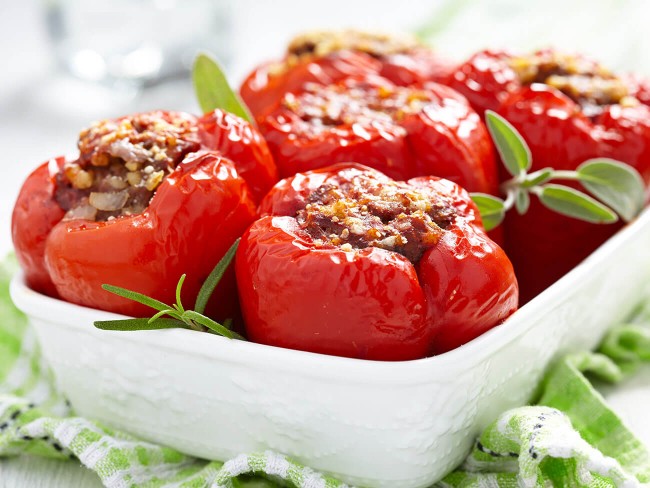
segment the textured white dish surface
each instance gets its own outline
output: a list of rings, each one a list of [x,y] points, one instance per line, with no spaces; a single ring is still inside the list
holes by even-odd
[[[46,297],[27,289],[19,275],[12,283],[12,296],[17,305],[29,315],[58,382],[78,413],[203,458],[225,459],[244,452],[274,449],[353,484],[374,487],[414,488],[430,486],[464,458],[480,430],[503,410],[526,403],[552,358],[569,351],[595,347],[608,327],[625,318],[642,297],[650,274],[650,212],[646,211],[638,220],[611,239],[583,263],[501,325],[457,350],[433,358],[395,363],[356,360],[281,349],[182,330],[171,330],[123,333],[98,331],[91,322],[119,317]]]

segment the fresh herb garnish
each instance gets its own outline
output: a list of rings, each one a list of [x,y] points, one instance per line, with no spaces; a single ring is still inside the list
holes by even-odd
[[[504,220],[506,209],[505,202],[501,199],[488,194],[478,193],[472,193],[471,195],[472,199],[479,209],[485,230],[490,230],[498,226]]]
[[[630,166],[611,159],[591,159],[580,166],[576,171],[578,179],[587,190],[618,213],[626,222],[631,221],[642,209],[644,205],[644,184],[638,172]]]
[[[207,54],[201,53],[195,59],[192,71],[192,75],[195,92],[199,104],[203,112],[207,113],[217,109],[221,109],[234,114],[254,124],[254,120],[245,104],[230,86],[225,75],[218,62],[213,58]]]
[[[547,185],[536,187],[532,190],[546,207],[564,215],[589,222],[596,223],[613,223],[618,221],[618,217],[615,212],[591,197],[581,192],[570,187],[554,184],[547,184]]]
[[[513,126],[504,118],[491,111],[487,111],[486,116],[486,123],[490,134],[496,146],[498,152],[504,165],[510,174],[514,177],[519,177],[525,174],[530,168],[532,164],[532,157],[531,152],[527,144]]]
[[[209,332],[229,338],[243,339],[243,337],[231,330],[231,319],[226,320],[221,324],[203,314],[207,303],[226,270],[234,258],[240,239],[237,239],[218,263],[203,284],[197,296],[194,310],[186,310],[183,306],[181,300],[181,293],[186,274],[181,275],[176,288],[176,303],[169,305],[140,293],[123,288],[106,284],[102,285],[103,289],[114,294],[137,302],[147,306],[157,311],[151,318],[137,318],[94,322],[95,327],[104,330],[122,331],[143,330],[152,330],[172,328],[182,328],[205,332]]]
[[[471,195],[479,210],[486,230],[490,230],[500,225],[508,211],[514,207],[519,214],[525,214],[529,208],[531,195],[537,197],[544,206],[566,216],[593,223],[607,224],[618,222],[619,216],[626,222],[633,220],[642,210],[644,202],[644,185],[641,175],[633,168],[625,163],[605,158],[592,159],[584,162],[575,171],[546,168],[528,174],[532,162],[532,156],[529,148],[519,132],[504,118],[492,111],[486,111],[486,121],[488,129],[504,165],[513,178],[500,185],[505,199],[481,193],[475,193]],[[578,181],[592,196],[568,186],[549,183],[557,179]]]

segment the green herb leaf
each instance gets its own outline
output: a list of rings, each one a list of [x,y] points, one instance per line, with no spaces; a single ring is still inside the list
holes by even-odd
[[[526,190],[522,189],[518,189],[516,192],[515,203],[515,207],[518,213],[521,215],[525,214],[527,212],[530,205],[530,198],[529,194]]]
[[[516,129],[505,119],[493,111],[488,110],[485,114],[488,129],[506,168],[512,176],[518,176],[524,173],[530,169],[532,162],[531,152],[525,141]]]
[[[503,200],[488,194],[480,193],[471,193],[471,198],[477,206],[486,231],[492,230],[502,222],[505,216],[506,210]]]
[[[159,311],[167,310],[173,308],[164,303],[140,293],[123,288],[107,284],[103,284],[102,287],[105,290],[114,294],[145,305]]]
[[[183,274],[179,280],[177,284],[176,291],[176,310],[178,310],[181,314],[185,311],[184,310],[181,299],[181,295],[182,287],[186,278],[186,274]]]
[[[101,321],[95,322],[95,326],[101,329],[126,331],[133,330],[149,330],[165,328],[178,327],[200,331],[205,331],[205,327],[213,332],[231,339],[233,338],[244,339],[238,334],[228,329],[232,326],[232,320],[227,319],[224,326],[202,314],[207,302],[235,255],[240,239],[237,239],[209,275],[198,294],[196,302],[196,311],[184,310],[181,301],[181,293],[183,284],[186,278],[185,273],[180,277],[176,289],[176,303],[171,307],[146,295],[122,288],[110,285],[102,285],[102,288],[117,295],[144,304],[159,311],[150,318],[140,318],[110,321]],[[171,318],[161,318],[168,314]]]
[[[231,331],[222,325],[211,319],[201,314],[194,311],[188,310],[183,314],[183,318],[191,320],[204,326],[222,336],[232,339],[233,335]]]
[[[253,119],[248,109],[243,102],[230,86],[224,73],[217,61],[205,53],[201,53],[196,58],[193,66],[192,75],[196,96],[203,112],[208,113],[218,108],[234,114],[252,123]]]
[[[197,313],[202,314],[205,310],[206,305],[218,283],[220,281],[235,255],[240,241],[239,237],[232,245],[226,253],[217,264],[203,284],[198,294],[194,308]]]
[[[549,184],[539,188],[538,195],[542,204],[548,208],[566,216],[593,223],[613,223],[618,220],[618,216],[612,210],[586,194],[572,188],[566,186],[553,184]]]
[[[149,319],[148,320],[150,324],[159,318],[165,315],[169,315],[173,318],[179,320],[181,320],[181,316],[177,311],[172,309],[168,309],[168,310],[159,311]]]
[[[232,325],[232,319],[227,319],[223,325],[202,314],[206,305],[215,288],[236,254],[240,239],[237,239],[215,267],[201,287],[196,302],[196,311],[184,310],[181,300],[182,287],[186,278],[186,273],[181,276],[176,287],[176,302],[172,308],[157,300],[140,293],[110,285],[102,285],[102,288],[117,295],[144,304],[159,311],[150,318],[139,318],[111,321],[95,321],[95,326],[99,329],[128,331],[133,330],[151,330],[164,328],[179,327],[200,331],[208,330],[231,339],[233,338],[244,339],[241,335],[229,330]],[[168,314],[171,318],[161,318]]]
[[[524,188],[529,188],[534,186],[538,186],[550,180],[553,176],[553,168],[545,168],[528,175],[521,185]]]
[[[579,166],[577,170],[578,179],[585,188],[600,200],[612,208],[627,222],[635,218],[641,211],[644,205],[644,185],[642,177],[637,170],[626,164],[610,159],[601,158],[589,160]]]
[[[147,330],[154,330],[174,328],[187,328],[187,326],[182,322],[175,319],[167,318],[159,318],[152,322],[146,318],[132,318],[134,319],[129,319],[102,321],[95,321],[94,326],[99,329],[103,330],[124,331]]]

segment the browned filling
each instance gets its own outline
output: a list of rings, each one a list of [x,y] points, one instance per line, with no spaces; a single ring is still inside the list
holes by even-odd
[[[413,36],[361,31],[351,29],[335,31],[312,31],[294,37],[289,44],[284,61],[273,65],[270,70],[274,74],[280,74],[289,68],[299,63],[312,58],[320,58],[339,51],[346,50],[362,52],[378,58],[394,54],[407,53],[423,46]]]
[[[593,117],[598,116],[607,105],[618,104],[626,106],[639,104],[635,97],[630,95],[628,86],[619,78],[598,64],[579,57],[550,52],[545,52],[528,57],[519,57],[510,59],[510,64],[517,74],[522,84],[543,83],[558,89],[568,96],[580,105],[586,116]]]
[[[338,186],[323,185],[311,193],[304,209],[297,212],[297,220],[301,228],[313,238],[316,245],[325,247],[336,246],[345,251],[370,247],[377,247],[402,254],[413,263],[417,263],[425,251],[436,244],[455,216],[455,211],[450,203],[442,199],[435,201],[432,196],[405,183],[389,181],[381,181],[362,173]]]
[[[299,95],[287,94],[283,101],[284,106],[308,123],[317,131],[326,127],[349,125],[356,123],[364,125],[377,121],[391,122],[400,120],[408,114],[420,112],[430,101],[430,95],[427,91],[406,87],[394,87],[372,86],[363,83],[353,84],[344,83],[325,87],[308,85],[305,92]]]
[[[187,154],[198,150],[200,146],[196,139],[196,128],[191,120],[172,114],[167,120],[155,112],[116,120],[106,120],[96,123],[80,133],[78,144],[80,155],[76,161],[68,163],[57,176],[55,197],[59,205],[67,212],[63,220],[80,219],[104,221],[119,217],[142,213],[148,205],[157,188]]]
[[[422,46],[413,36],[392,34],[377,32],[371,32],[349,29],[336,31],[312,31],[294,37],[288,46],[287,53],[288,57],[299,57],[307,55],[321,57],[337,51],[346,50],[361,51],[376,57],[380,57],[393,54],[403,53]]]

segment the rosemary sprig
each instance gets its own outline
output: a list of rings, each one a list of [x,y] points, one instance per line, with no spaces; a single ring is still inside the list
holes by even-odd
[[[472,198],[478,207],[486,230],[490,230],[500,225],[508,211],[514,207],[519,214],[526,213],[530,204],[531,196],[537,197],[544,206],[566,216],[593,223],[606,224],[617,222],[619,217],[628,222],[634,219],[642,210],[644,203],[644,185],[641,175],[632,167],[624,163],[608,158],[598,158],[585,161],[574,171],[545,168],[528,174],[532,164],[532,156],[528,146],[519,132],[504,118],[492,111],[486,111],[486,124],[505,167],[513,177],[501,185],[501,191],[505,195],[505,199],[482,193],[473,193]],[[565,180],[578,181],[592,196],[568,186],[550,182],[554,180]]]
[[[203,284],[197,296],[194,310],[186,310],[183,305],[181,299],[182,288],[186,278],[186,273],[181,276],[176,287],[176,302],[171,306],[143,294],[116,286],[104,284],[102,288],[111,293],[137,302],[147,306],[157,311],[151,318],[136,318],[94,322],[95,327],[104,330],[122,331],[145,330],[152,330],[172,328],[182,328],[217,334],[231,339],[235,338],[243,340],[242,336],[231,330],[232,320],[228,319],[221,324],[204,315],[205,308],[217,285],[235,256],[240,239],[237,239],[218,263]]]

